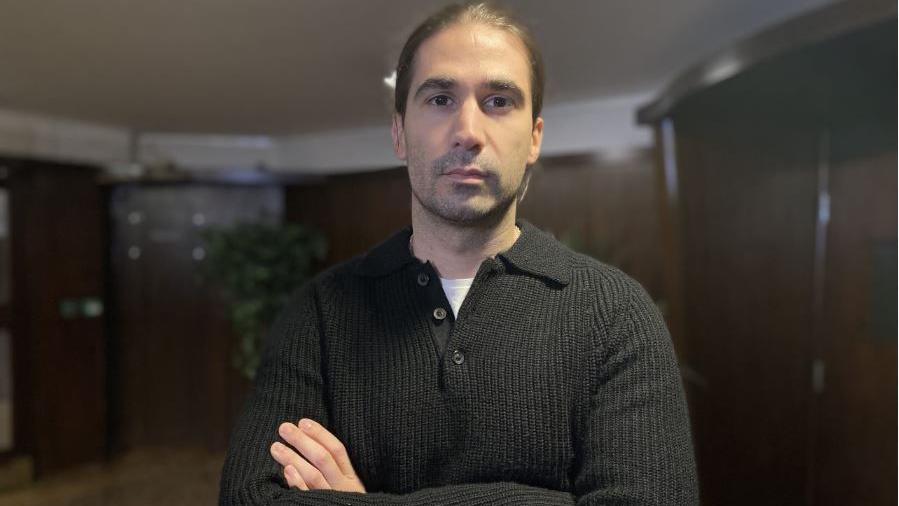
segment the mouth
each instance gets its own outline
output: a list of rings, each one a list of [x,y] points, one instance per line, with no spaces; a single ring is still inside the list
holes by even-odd
[[[467,166],[469,167],[460,167],[454,168],[444,173],[444,175],[457,182],[466,183],[478,183],[484,181],[488,176],[487,172],[475,167]]]

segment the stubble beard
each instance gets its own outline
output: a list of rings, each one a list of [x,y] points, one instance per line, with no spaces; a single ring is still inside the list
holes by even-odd
[[[426,212],[447,222],[464,226],[472,226],[500,220],[517,200],[518,196],[526,183],[524,177],[516,188],[503,188],[500,179],[503,169],[495,161],[471,152],[452,151],[428,164],[420,152],[411,152],[408,161],[410,176],[410,184],[413,197]],[[469,186],[461,184],[452,184],[448,194],[440,196],[440,187],[446,188],[446,181],[439,181],[442,175],[452,168],[473,164],[488,173],[483,186]],[[476,200],[482,200],[477,196],[485,194],[491,204],[479,205],[472,203],[472,196]]]

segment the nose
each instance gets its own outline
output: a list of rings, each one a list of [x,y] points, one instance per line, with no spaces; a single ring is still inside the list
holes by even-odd
[[[466,151],[472,151],[479,152],[484,146],[483,114],[476,100],[466,100],[457,110],[453,139],[453,148],[460,148]]]

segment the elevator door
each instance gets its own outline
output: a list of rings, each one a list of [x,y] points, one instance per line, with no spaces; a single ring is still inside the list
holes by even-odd
[[[112,238],[110,250],[115,303],[111,352],[113,446],[116,451],[141,446],[186,445],[218,450],[225,449],[231,424],[240,406],[247,384],[231,366],[232,333],[224,302],[217,289],[201,279],[197,266],[206,259],[200,232],[209,227],[244,222],[281,222],[284,194],[279,186],[247,186],[190,184],[164,185],[121,185],[109,191]]]

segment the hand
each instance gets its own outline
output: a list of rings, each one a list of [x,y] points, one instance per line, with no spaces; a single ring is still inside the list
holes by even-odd
[[[301,490],[314,490],[318,489],[365,493],[364,485],[357,477],[344,446],[337,438],[317,422],[307,419],[303,419],[297,424],[286,422],[279,425],[279,434],[290,446],[277,442],[271,446],[270,451],[275,460],[284,467],[284,475],[289,487],[295,487]]]

